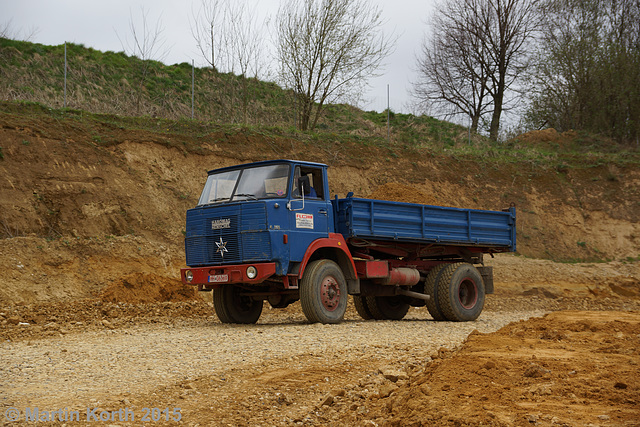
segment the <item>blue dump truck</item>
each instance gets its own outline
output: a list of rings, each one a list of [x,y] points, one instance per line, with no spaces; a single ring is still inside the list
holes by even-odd
[[[222,323],[256,323],[266,300],[273,308],[283,308],[298,300],[308,321],[328,324],[341,322],[347,307],[348,295],[352,295],[357,312],[364,319],[401,320],[411,307],[426,306],[434,320],[474,321],[482,311],[486,294],[493,293],[493,269],[483,264],[483,255],[516,251],[516,213],[514,207],[501,211],[475,210],[356,198],[350,193],[344,198],[330,198],[326,165],[301,161],[271,160],[211,170],[197,205],[187,211],[185,244],[187,268],[180,269],[183,283],[197,286],[199,291],[212,291],[215,312]]]

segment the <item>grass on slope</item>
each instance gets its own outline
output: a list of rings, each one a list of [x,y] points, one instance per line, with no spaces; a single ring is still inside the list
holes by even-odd
[[[514,140],[504,143],[495,143],[476,135],[469,141],[465,128],[425,116],[418,117],[395,113],[395,119],[408,123],[398,132],[408,135],[403,138],[394,135],[388,141],[386,132],[363,135],[352,122],[358,120],[381,121],[386,121],[386,114],[371,112],[359,113],[355,108],[342,105],[330,106],[328,116],[335,124],[311,133],[303,133],[290,126],[264,126],[223,123],[185,119],[174,120],[147,116],[134,117],[111,114],[101,114],[73,109],[55,109],[31,102],[16,102],[0,101],[0,115],[12,116],[19,122],[21,117],[32,119],[43,118],[55,124],[72,123],[89,135],[94,144],[106,146],[119,142],[113,138],[113,130],[127,131],[144,130],[167,136],[159,142],[169,146],[176,146],[188,152],[198,153],[201,149],[199,143],[205,136],[217,133],[275,140],[291,140],[321,148],[343,145],[357,149],[377,148],[388,154],[388,160],[400,158],[418,158],[422,156],[445,156],[490,165],[511,164],[525,164],[538,168],[562,173],[571,168],[588,168],[611,164],[622,166],[640,165],[640,154],[638,149],[607,145],[606,141],[582,135],[561,147],[555,147],[542,144],[527,144]],[[412,137],[413,127],[420,127],[422,132]],[[589,138],[590,144],[585,144],[582,138]],[[2,150],[0,145],[0,161],[2,158]]]

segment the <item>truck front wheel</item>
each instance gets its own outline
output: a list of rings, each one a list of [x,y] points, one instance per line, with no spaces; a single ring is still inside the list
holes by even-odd
[[[222,323],[228,323],[251,324],[256,323],[260,316],[263,308],[263,300],[254,300],[251,296],[244,294],[242,287],[231,285],[227,285],[213,290],[213,298],[214,308],[217,316]]]
[[[437,296],[440,308],[444,316],[451,321],[471,321],[476,319],[480,314],[483,309],[485,296],[484,284],[480,273],[473,265],[465,263],[457,263],[446,266],[442,271],[437,286]]]
[[[337,264],[331,260],[323,259],[312,262],[307,266],[300,284],[300,298],[302,309],[307,319],[313,323],[319,322],[325,324],[333,324],[341,322],[346,311],[348,297],[346,283],[343,273]]]

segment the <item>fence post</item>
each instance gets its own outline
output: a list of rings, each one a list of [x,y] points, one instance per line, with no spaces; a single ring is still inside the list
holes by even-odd
[[[65,41],[64,48],[64,96],[63,107],[66,108],[67,104],[67,45]]]
[[[192,79],[191,98],[191,118],[193,121],[194,117],[194,74],[195,76],[194,69],[194,61],[192,58]]]
[[[389,144],[390,142],[390,107],[389,84],[387,84],[387,140]]]

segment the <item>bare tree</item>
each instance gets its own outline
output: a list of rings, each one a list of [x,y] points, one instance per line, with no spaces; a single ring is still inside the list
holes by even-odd
[[[293,89],[297,96],[298,102],[300,128],[304,130],[315,128],[323,108],[326,103],[335,101],[360,92],[369,77],[374,77],[383,60],[390,52],[394,41],[381,31],[382,22],[380,9],[371,5],[365,0],[289,0],[278,10],[277,21],[277,48],[280,65],[280,79],[285,86]]]
[[[2,38],[13,39],[13,35],[14,31],[12,29],[12,19],[9,19],[9,20],[5,22],[0,25],[0,37]]]
[[[159,17],[154,26],[149,25],[148,13],[143,6],[140,9],[141,15],[140,23],[141,27],[135,22],[132,11],[130,11],[129,29],[132,40],[126,37],[124,41],[118,36],[124,50],[128,55],[137,57],[140,60],[138,66],[138,81],[136,99],[136,114],[140,115],[141,100],[144,87],[147,80],[151,63],[150,60],[162,61],[169,54],[169,49],[165,47],[165,40],[163,35],[164,29],[162,25],[161,17]]]
[[[480,17],[481,39],[489,54],[488,66],[491,83],[488,88],[493,100],[493,111],[489,131],[491,140],[497,140],[500,127],[500,122],[506,94],[523,74],[527,67],[531,51],[531,43],[541,23],[541,15],[538,8],[539,0],[487,0],[484,12]]]
[[[231,48],[231,57],[234,69],[237,64],[240,75],[241,83],[241,98],[243,122],[247,123],[247,110],[250,97],[249,94],[249,77],[257,78],[264,67],[263,45],[262,41],[264,37],[264,22],[260,24],[254,9],[249,9],[246,3],[239,2],[230,7],[228,12],[230,29],[229,33],[232,40],[229,44]]]
[[[228,5],[228,0],[202,0],[199,8],[197,12],[192,12],[191,31],[197,46],[204,58],[214,71],[218,71],[219,52],[224,46],[223,40],[224,34],[225,15]]]
[[[215,72],[238,74],[239,86],[236,79],[226,76],[216,75],[212,76],[221,89],[214,96],[222,106],[223,113],[232,121],[236,121],[236,104],[240,104],[240,108],[243,122],[247,122],[249,99],[250,77],[257,78],[266,67],[264,60],[265,56],[264,36],[265,22],[260,22],[256,13],[256,9],[246,0],[231,1],[227,0],[202,0],[199,11],[193,14],[191,25],[192,34],[202,55]]]
[[[15,40],[32,41],[39,31],[38,27],[31,27],[27,30],[17,30],[13,28],[13,20],[9,18],[9,20],[1,24],[0,25],[0,38],[5,38]]]
[[[481,116],[489,112],[489,103],[485,99],[489,96],[492,109],[489,131],[491,139],[497,140],[506,96],[527,67],[531,43],[540,24],[540,15],[537,6],[539,0],[450,0],[436,11],[434,33],[430,44],[423,44],[422,57],[418,58],[418,67],[422,72],[422,79],[414,88],[415,94],[433,102],[439,90],[443,102],[448,103],[454,112],[468,114],[477,129],[477,124]]]
[[[247,77],[252,77],[257,78],[263,69],[266,67],[263,53],[264,45],[261,41],[264,39],[266,22],[259,21],[254,9],[249,8],[247,3],[235,2],[229,9],[228,14],[231,40],[229,42],[231,49],[230,55],[233,60],[233,67],[237,66],[240,75]]]
[[[423,39],[420,53],[416,60],[417,64],[418,78],[413,84],[413,95],[423,107],[444,112],[446,117],[452,117],[463,114],[471,119],[471,131],[476,133],[481,118],[491,106],[491,98],[488,91],[489,71],[487,64],[488,53],[479,38],[473,36],[476,25],[475,12],[462,2],[450,2],[440,6],[433,17],[431,34]]]

